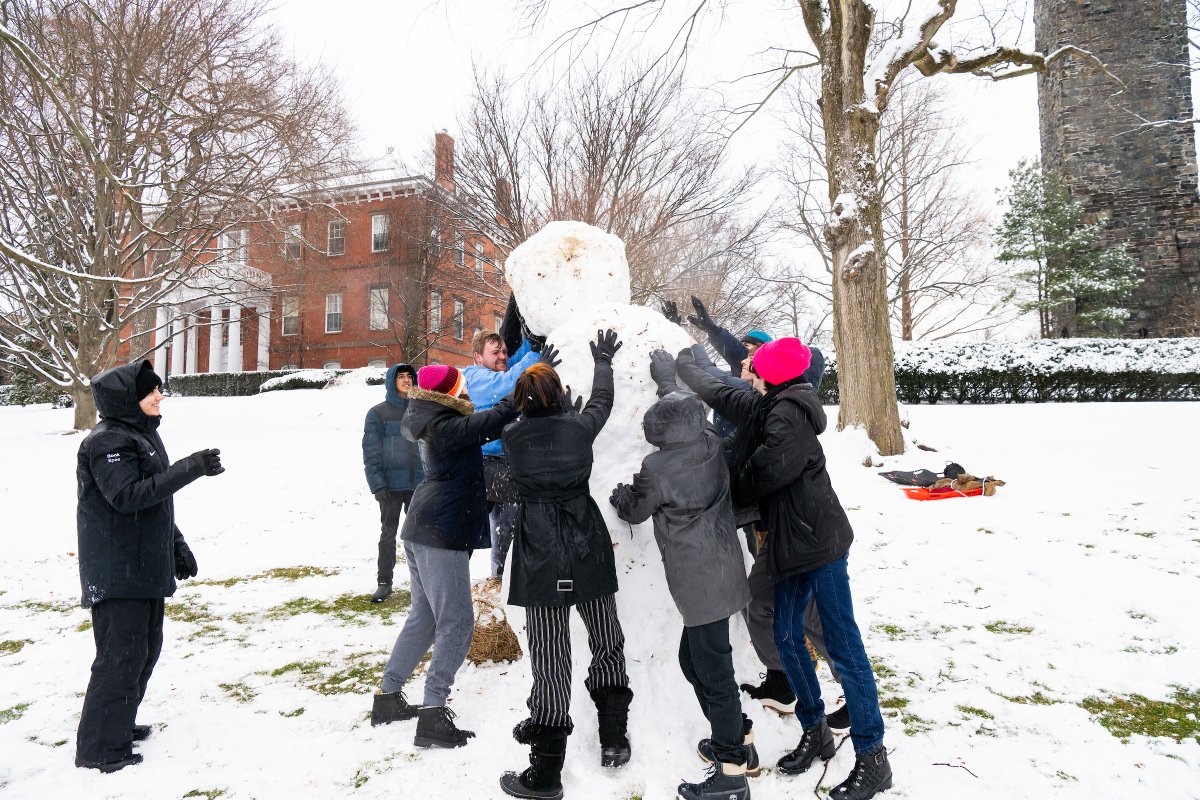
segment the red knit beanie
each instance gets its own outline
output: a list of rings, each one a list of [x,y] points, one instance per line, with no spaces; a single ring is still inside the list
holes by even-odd
[[[811,350],[796,337],[785,337],[764,344],[755,351],[752,361],[752,370],[767,383],[773,385],[778,385],[801,376],[809,366],[811,361]]]
[[[457,396],[461,390],[463,382],[461,372],[453,366],[441,364],[434,364],[422,367],[418,372],[417,379],[418,387],[425,390],[443,393],[453,396]]]

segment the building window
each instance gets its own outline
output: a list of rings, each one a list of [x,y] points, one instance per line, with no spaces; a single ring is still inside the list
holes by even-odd
[[[441,226],[434,226],[430,233],[430,253],[435,260],[440,258],[441,254]]]
[[[370,368],[386,368],[387,364],[386,360],[382,359],[375,359],[369,361],[367,365]]]
[[[465,329],[465,302],[459,299],[455,299],[453,305],[453,319],[454,335],[456,339],[463,340]]]
[[[442,299],[439,292],[433,291],[430,294],[429,306],[430,304],[430,331],[435,334],[440,333],[441,327],[441,305]]]
[[[482,330],[483,329],[479,326],[477,324],[474,328],[473,332],[473,337],[475,336],[474,335],[478,335]]]
[[[496,286],[502,286],[504,281],[503,272],[504,274],[504,263],[502,259],[496,262],[495,273]]]
[[[329,361],[324,363],[323,368],[329,370],[334,370],[341,369],[341,365],[339,361]]]
[[[282,302],[282,335],[287,336],[297,335],[299,331],[299,299],[294,297],[289,298],[284,298]]]
[[[474,243],[474,265],[476,273],[480,280],[484,280],[485,273],[484,244],[481,242]]]
[[[295,370],[300,369],[294,364],[286,364],[279,370],[284,371]]]
[[[454,263],[458,266],[464,266],[465,262],[465,242],[463,236],[459,234],[456,234],[454,248]]]
[[[284,236],[284,259],[290,261],[299,261],[301,256],[302,235],[300,224],[291,224],[285,227]]]
[[[331,293],[326,295],[325,333],[338,333],[342,331],[342,301],[343,297],[342,293]]]
[[[248,231],[244,229],[230,229],[221,235],[220,246],[225,262],[245,265],[247,254]]]
[[[327,251],[330,256],[340,256],[345,254],[345,220],[333,220],[328,223]]]
[[[387,214],[374,214],[371,216],[372,230],[372,252],[382,252],[388,249],[389,220]]]
[[[389,322],[389,291],[387,287],[370,287],[369,292],[369,326],[371,330],[387,330]]]
[[[494,331],[498,333],[503,325],[503,319],[504,319],[502,315],[496,314],[498,315],[494,315]]]

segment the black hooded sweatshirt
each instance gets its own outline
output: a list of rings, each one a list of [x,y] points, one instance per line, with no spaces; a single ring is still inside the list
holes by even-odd
[[[101,420],[82,442],[77,457],[77,524],[82,603],[84,609],[109,598],[163,598],[175,592],[174,557],[176,539],[182,544],[184,538],[175,525],[172,494],[203,475],[203,462],[191,456],[171,465],[157,430],[161,418],[146,416],[139,407],[134,380],[141,369],[151,369],[148,361],[108,369],[92,379],[92,391]]]

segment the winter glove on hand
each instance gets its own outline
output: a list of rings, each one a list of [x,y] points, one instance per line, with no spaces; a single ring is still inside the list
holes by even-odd
[[[386,487],[378,490],[374,492],[374,496],[377,501],[381,504],[387,501],[388,497],[388,491]]]
[[[555,367],[561,363],[558,349],[551,344],[546,343],[540,351],[539,363],[545,364],[551,367]]]
[[[609,499],[610,504],[615,507],[620,508],[622,503],[627,503],[632,499],[633,491],[632,486],[623,483],[619,483],[612,492]]]
[[[189,458],[193,460],[199,467],[202,474],[206,476],[215,476],[224,472],[225,470],[221,463],[220,454],[220,449],[205,449],[192,454]]]
[[[198,573],[197,564],[196,560],[189,546],[181,540],[176,542],[174,549],[174,573],[177,580],[181,580],[195,577]]]
[[[617,341],[617,335],[613,330],[609,329],[605,331],[597,331],[597,341],[590,344],[593,359],[598,362],[602,359],[611,363],[615,354],[621,347],[623,343]]]
[[[664,317],[669,321],[677,325],[683,324],[681,318],[677,305],[674,301],[664,301],[661,307]]]
[[[711,335],[721,328],[712,318],[701,300],[697,296],[692,296],[691,301],[696,314],[695,316],[689,316],[688,321]]]
[[[510,294],[506,311],[501,325],[497,333],[504,341],[509,355],[515,354],[521,346],[523,335],[523,328],[518,306],[514,294]]]
[[[679,390],[676,380],[676,369],[675,360],[666,350],[658,349],[651,353],[650,375],[658,387],[660,396]]]
[[[582,412],[583,404],[584,400],[582,396],[573,399],[571,386],[566,386],[563,393],[562,404],[563,409],[568,411],[572,410],[577,414]]]

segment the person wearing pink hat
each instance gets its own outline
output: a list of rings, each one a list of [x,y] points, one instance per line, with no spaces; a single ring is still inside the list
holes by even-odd
[[[447,702],[451,687],[469,649],[474,626],[469,569],[471,552],[490,547],[481,445],[499,436],[504,426],[517,417],[517,409],[507,397],[485,411],[475,412],[472,403],[460,396],[465,383],[462,373],[453,366],[437,364],[423,367],[417,372],[417,386],[408,391],[409,407],[400,425],[404,437],[420,446],[424,478],[415,490],[400,533],[410,574],[411,608],[384,671],[381,692],[373,696],[372,726],[417,717],[416,747],[460,747],[475,734],[457,728]],[[433,655],[426,672],[422,706],[410,705],[401,690],[432,646]]]
[[[767,528],[766,570],[775,587],[774,635],[785,673],[797,696],[795,712],[804,730],[797,747],[777,761],[777,773],[787,776],[804,773],[818,757],[828,761],[836,751],[833,736],[825,717],[819,682],[804,640],[804,611],[813,598],[824,629],[825,643],[841,675],[856,759],[850,775],[830,792],[832,800],[866,800],[892,786],[892,772],[883,742],[884,728],[874,676],[853,612],[846,560],[854,531],[831,484],[818,435],[825,430],[828,420],[812,386],[803,379],[811,358],[809,348],[796,337],[786,337],[761,345],[754,354],[750,369],[765,394],[730,387],[700,369],[690,348],[679,353],[676,362],[678,377],[699,394],[708,405],[737,424],[730,466],[735,504],[756,503]]]

